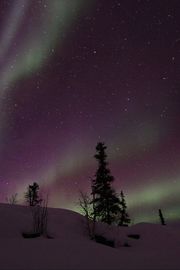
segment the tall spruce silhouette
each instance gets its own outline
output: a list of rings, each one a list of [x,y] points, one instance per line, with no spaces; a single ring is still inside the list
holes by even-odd
[[[95,177],[92,181],[92,194],[93,200],[92,198],[93,211],[94,219],[104,222],[108,224],[111,224],[116,221],[117,215],[119,213],[120,209],[120,201],[115,191],[112,187],[111,185],[114,179],[114,178],[111,174],[109,169],[107,167],[108,164],[106,160],[107,159],[107,155],[105,151],[107,148],[103,142],[99,142],[96,147],[96,153],[94,157],[95,157],[98,162],[98,168]]]
[[[118,225],[120,226],[127,225],[131,222],[131,221],[127,212],[127,207],[124,194],[123,191],[121,191],[120,196],[121,211],[120,212],[120,220]]]

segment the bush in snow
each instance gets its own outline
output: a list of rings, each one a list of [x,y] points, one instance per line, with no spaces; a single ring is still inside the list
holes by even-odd
[[[18,194],[16,193],[12,195],[11,196],[6,198],[7,203],[8,203],[12,205],[13,205],[17,204],[18,200],[17,199]]]
[[[91,199],[89,195],[86,193],[82,193],[84,192],[80,191],[80,195],[79,202],[80,209],[82,213],[85,217],[86,221],[86,228],[88,232],[90,239],[94,239],[95,229],[95,219],[93,218],[92,211]]]

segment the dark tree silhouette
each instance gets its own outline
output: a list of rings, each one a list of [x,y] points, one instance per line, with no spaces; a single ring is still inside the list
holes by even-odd
[[[159,214],[160,220],[162,225],[166,225],[163,215],[161,209],[159,209]]]
[[[107,159],[107,155],[105,151],[107,147],[106,147],[104,143],[100,142],[99,142],[96,147],[96,152],[95,157],[98,162],[98,168],[95,177],[92,181],[92,194],[93,198],[91,202],[93,206],[93,214],[96,219],[97,220],[110,224],[111,224],[116,220],[116,216],[117,214],[120,210],[120,201],[117,195],[111,185],[112,181],[113,183],[114,177],[110,174],[110,170],[107,167],[108,164],[106,160]]]
[[[31,185],[29,185],[27,190],[25,194],[25,198],[29,205],[32,213],[33,223],[33,227],[32,232],[27,233],[23,233],[23,237],[28,238],[38,237],[38,236],[42,235],[42,234],[47,236],[47,231],[48,211],[48,194],[46,199],[40,198],[39,193],[39,185],[35,182]]]
[[[120,196],[120,202],[121,206],[120,215],[120,220],[118,224],[119,226],[128,225],[131,221],[127,212],[127,207],[124,194],[123,191],[121,191]]]
[[[41,199],[39,197],[39,185],[35,182],[31,185],[29,185],[27,190],[25,194],[25,198],[29,205],[30,206],[34,206],[40,203],[41,201]]]

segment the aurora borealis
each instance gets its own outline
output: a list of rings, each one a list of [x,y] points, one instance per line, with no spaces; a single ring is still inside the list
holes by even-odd
[[[27,185],[35,181],[44,189],[49,191],[49,206],[77,209],[78,194],[79,190],[88,191],[90,187],[90,179],[96,171],[96,162],[93,158],[97,141],[104,141],[108,148],[109,166],[115,178],[114,184],[118,192],[123,189],[127,199],[128,208],[133,220],[158,221],[157,211],[161,207],[168,220],[180,218],[180,87],[179,79],[180,65],[180,2],[176,0],[118,0],[85,0],[0,0],[0,190],[0,201],[4,202],[6,197],[17,192],[20,202]]]

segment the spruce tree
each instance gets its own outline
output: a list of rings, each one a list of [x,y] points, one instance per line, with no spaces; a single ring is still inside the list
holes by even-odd
[[[34,206],[38,204],[42,201],[39,197],[39,186],[35,181],[33,184],[28,186],[27,192],[25,194],[25,198],[29,205],[30,206]]]
[[[123,191],[121,191],[120,196],[120,202],[121,206],[120,215],[120,220],[118,225],[120,226],[127,225],[131,222],[129,221],[131,221],[127,212],[127,207],[124,194]]]
[[[98,168],[95,177],[92,181],[92,194],[93,198],[91,203],[93,204],[93,211],[94,219],[104,222],[108,224],[112,224],[116,219],[116,215],[120,210],[120,201],[117,195],[111,185],[114,179],[114,178],[111,174],[109,169],[107,167],[108,164],[106,160],[107,159],[107,155],[105,151],[107,147],[106,147],[104,143],[100,142],[99,142],[96,147],[96,153],[94,157],[95,157],[98,162]]]

